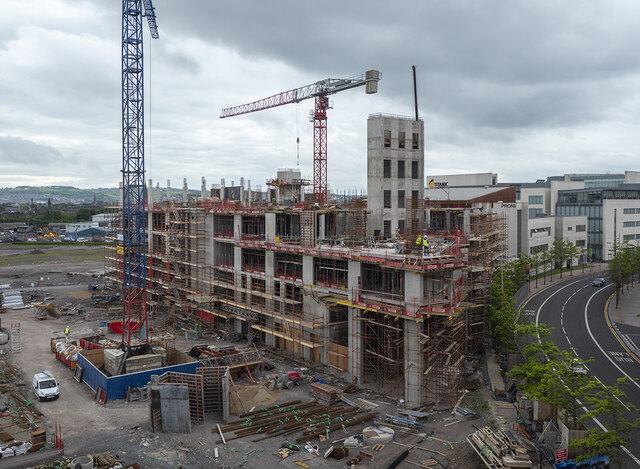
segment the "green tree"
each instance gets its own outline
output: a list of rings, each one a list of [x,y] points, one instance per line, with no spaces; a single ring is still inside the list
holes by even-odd
[[[588,388],[592,392],[586,396],[585,402],[590,410],[583,414],[585,418],[606,416],[605,431],[598,427],[590,429],[586,438],[573,442],[574,446],[586,449],[586,453],[575,459],[579,461],[595,456],[606,454],[617,464],[622,467],[622,456],[620,446],[628,445],[631,434],[640,427],[640,417],[630,421],[625,418],[624,405],[632,412],[638,411],[633,404],[627,402],[623,404],[626,394],[619,388],[627,383],[627,377],[619,378],[615,386],[605,386],[597,382],[589,383]]]
[[[515,350],[515,328],[516,314],[513,296],[516,290],[514,286],[510,275],[504,271],[502,266],[494,271],[493,278],[490,288],[490,294],[489,301],[485,309],[496,345],[508,351]]]
[[[568,240],[564,240],[565,248],[564,248],[566,255],[566,259],[568,262],[571,276],[573,275],[573,271],[572,267],[573,265],[573,261],[578,255],[580,251],[577,247],[572,241]]]
[[[546,278],[547,264],[551,265],[551,283],[553,280],[553,256],[551,252],[547,250],[541,252],[541,261],[543,265],[543,276],[545,286],[546,284]]]
[[[536,289],[538,286],[538,271],[542,261],[541,260],[541,252],[536,254],[529,257],[530,261],[530,269],[533,269],[534,271],[535,280],[536,284]]]
[[[634,266],[629,254],[625,254],[625,250],[616,241],[610,251],[610,257],[608,266],[610,275],[616,286],[616,308],[618,307],[619,301],[619,295],[625,282],[627,281],[628,277],[632,275]]]
[[[565,265],[565,261],[572,259],[577,255],[577,251],[575,245],[571,241],[562,239],[561,237],[555,237],[551,250],[554,266],[559,264],[560,270],[560,276],[562,279],[563,270]]]
[[[517,331],[520,344],[524,344],[522,351],[524,362],[516,366],[509,372],[509,376],[518,381],[520,388],[525,395],[556,406],[563,414],[563,419],[569,427],[577,428],[583,419],[579,416],[580,402],[585,399],[591,386],[598,381],[584,374],[573,371],[577,360],[574,349],[562,351],[550,340],[551,330],[542,324],[537,326],[531,323],[517,325]]]

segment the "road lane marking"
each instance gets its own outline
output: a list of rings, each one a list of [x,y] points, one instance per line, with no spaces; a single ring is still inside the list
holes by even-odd
[[[614,336],[621,345],[627,352],[632,359],[640,363],[640,359],[633,353],[631,351],[618,334],[614,328],[610,320],[608,312],[609,306],[615,294],[615,292],[610,295],[610,296],[607,300],[604,310],[605,319],[608,326],[610,330]]]
[[[627,377],[630,383],[631,383],[640,389],[640,384],[619,367],[613,359],[605,352],[601,346],[596,340],[593,334],[592,334],[588,319],[588,308],[591,301],[595,296],[603,290],[600,290],[590,296],[585,306],[584,312],[584,316],[585,322],[589,335],[598,348],[605,357],[610,361],[612,365],[620,371],[623,375]]]
[[[564,286],[546,298],[537,310],[535,324],[539,327],[539,318],[541,310],[549,299],[557,293],[567,287],[579,282],[580,281],[575,281]],[[595,292],[589,299],[585,308],[585,321],[590,335],[598,347],[602,350],[598,343],[596,342],[591,333],[587,319],[587,312],[588,306],[591,300],[598,292]],[[640,460],[628,450],[625,446],[621,445],[621,449],[640,467]],[[607,432],[608,430],[597,418],[593,417],[592,419],[603,431]],[[588,411],[583,405],[582,409],[586,412]],[[538,342],[541,343],[540,337],[538,335]],[[614,362],[613,365],[620,369]],[[636,382],[632,380],[633,383],[638,386]],[[582,406],[582,402],[578,403]],[[609,357],[605,353],[605,356]]]

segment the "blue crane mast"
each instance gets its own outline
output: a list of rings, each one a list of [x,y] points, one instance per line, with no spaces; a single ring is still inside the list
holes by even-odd
[[[150,0],[122,0],[122,134],[123,142],[122,165],[123,189],[122,221],[123,289],[123,320],[122,345],[127,351],[132,347],[148,344],[146,300],[146,287],[145,210],[146,202],[144,166],[144,97],[143,74],[143,40],[142,17],[146,15],[152,38],[159,38],[154,9]]]

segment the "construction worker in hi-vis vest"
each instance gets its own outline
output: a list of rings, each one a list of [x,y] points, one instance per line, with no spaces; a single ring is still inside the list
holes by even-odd
[[[425,254],[430,254],[430,245],[428,239],[426,235],[424,235],[422,240],[423,248]]]

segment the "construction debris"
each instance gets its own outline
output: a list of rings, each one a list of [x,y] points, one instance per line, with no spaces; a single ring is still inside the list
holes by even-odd
[[[500,430],[495,432],[488,427],[480,429],[468,436],[467,441],[480,457],[487,468],[506,467],[506,468],[529,467],[533,466],[526,449],[522,444],[522,442],[514,433],[509,430],[506,432]]]

